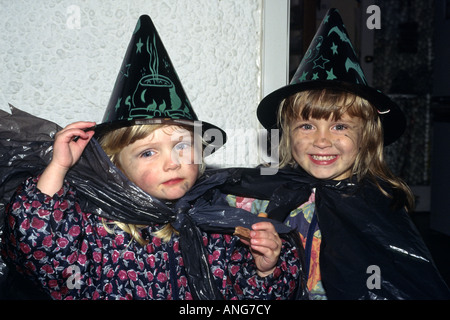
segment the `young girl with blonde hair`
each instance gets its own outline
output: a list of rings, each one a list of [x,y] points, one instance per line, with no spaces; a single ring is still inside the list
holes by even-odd
[[[366,178],[372,180],[385,195],[392,198],[382,187],[378,181],[381,180],[387,183],[393,188],[403,195],[405,208],[409,211],[414,210],[414,194],[403,180],[393,174],[384,160],[383,144],[383,127],[375,108],[365,99],[349,92],[330,89],[302,91],[287,98],[281,103],[279,111],[279,126],[284,133],[281,137],[279,149],[280,157],[280,168],[288,166],[295,168],[301,164],[296,160],[292,145],[294,136],[301,130],[297,126],[299,120],[304,125],[310,119],[321,120],[329,120],[332,124],[341,125],[340,130],[335,130],[345,139],[348,135],[347,130],[356,131],[355,144],[357,148],[354,159],[344,168],[349,175],[343,178],[349,178],[357,183]],[[357,119],[355,127],[349,127],[343,120],[344,115],[348,119]],[[327,179],[334,179],[334,176],[325,177]]]
[[[226,189],[230,205],[250,210],[254,213],[265,212],[270,218],[283,222],[299,232],[305,251],[305,272],[308,278],[307,285],[311,299],[449,299],[450,292],[436,268],[429,252],[409,216],[414,208],[414,196],[405,182],[390,171],[383,157],[383,147],[397,140],[405,130],[406,120],[400,108],[388,97],[368,85],[337,9],[330,8],[290,83],[264,97],[257,109],[258,119],[267,130],[278,130],[281,137],[279,145],[279,170],[275,176],[262,176],[248,170],[242,172],[242,179]]]
[[[224,130],[198,119],[188,100],[153,24],[148,16],[142,16],[137,24],[102,123],[77,122],[60,129],[51,140],[48,133],[43,141],[22,141],[15,136],[27,135],[27,128],[21,128],[20,116],[2,117],[2,121],[13,122],[13,126],[0,125],[7,138],[0,146],[7,156],[2,157],[0,167],[9,169],[1,171],[2,190],[14,186],[17,179],[23,178],[5,209],[5,223],[0,252],[7,265],[23,274],[52,299],[169,299],[174,300],[209,299],[294,299],[302,289],[302,267],[297,244],[284,225],[220,204],[216,187],[223,177],[203,173],[203,142],[214,151],[226,142]],[[237,226],[249,228],[249,234],[245,239],[233,234]],[[39,120],[28,115],[22,118],[39,128]],[[135,49],[144,40],[147,52]],[[20,128],[18,133],[7,131],[6,127]]]

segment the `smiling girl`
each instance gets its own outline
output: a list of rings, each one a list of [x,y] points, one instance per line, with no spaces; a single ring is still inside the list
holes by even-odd
[[[333,89],[302,91],[285,99],[280,108],[279,114],[280,128],[287,134],[282,135],[280,143],[280,167],[290,166],[294,167],[299,166],[309,174],[319,179],[340,180],[352,178],[360,181],[364,178],[369,178],[384,192],[378,182],[378,178],[388,182],[395,188],[404,192],[407,210],[412,210],[414,203],[414,196],[408,186],[399,178],[392,174],[384,160],[383,153],[383,127],[375,108],[366,100],[352,93]]]
[[[257,113],[258,119],[267,130],[279,130],[281,137],[279,148],[279,169],[276,175],[268,178],[246,177],[247,184],[241,182],[240,189],[230,190],[229,203],[234,206],[249,208],[254,213],[263,212],[273,219],[284,223],[298,231],[304,246],[310,299],[448,299],[450,293],[434,264],[430,253],[409,216],[414,207],[414,196],[407,184],[391,172],[383,157],[383,148],[399,139],[406,128],[406,118],[398,105],[377,89],[370,87],[361,68],[341,17],[336,9],[329,9],[290,83],[265,96],[258,106]],[[264,190],[265,194],[249,193],[256,187]],[[375,266],[379,274],[370,273]]]
[[[406,210],[411,211],[414,205],[414,197],[410,189],[402,180],[391,173],[383,158],[383,128],[375,108],[366,100],[349,92],[332,89],[302,91],[286,98],[281,104],[279,110],[279,117],[280,127],[283,133],[280,143],[280,167],[302,170],[316,179],[357,184],[370,180],[387,198],[392,198],[391,190],[397,190],[396,193],[402,193]],[[313,188],[309,200],[287,215],[285,219],[286,224],[299,230],[303,242],[309,255],[310,263],[308,286],[314,299],[326,299],[326,290],[323,285],[320,267],[320,252],[322,236],[315,209],[315,188]],[[381,181],[388,182],[389,190],[381,185]]]

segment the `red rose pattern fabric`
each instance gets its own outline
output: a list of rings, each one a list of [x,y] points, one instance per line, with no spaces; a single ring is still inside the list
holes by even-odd
[[[7,218],[1,252],[4,259],[36,282],[54,299],[192,299],[179,246],[178,236],[173,236],[170,242],[164,242],[151,234],[163,226],[153,225],[141,230],[142,236],[150,241],[145,247],[131,240],[130,235],[111,222],[107,222],[107,226],[112,232],[108,232],[98,215],[83,212],[77,202],[76,189],[67,184],[53,197],[40,193],[36,186],[38,178],[30,178],[17,191],[12,201],[6,209]],[[209,253],[208,258],[215,282],[225,299],[285,299],[292,298],[299,275],[300,265],[297,250],[284,241],[278,265],[272,276],[262,278],[257,275],[253,258],[248,248],[232,235],[204,234],[203,238],[205,247]]]

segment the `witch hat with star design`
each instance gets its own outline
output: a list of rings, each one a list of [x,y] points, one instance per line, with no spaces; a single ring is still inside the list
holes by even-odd
[[[257,116],[262,125],[268,130],[277,128],[277,114],[279,106],[282,100],[293,94],[306,90],[323,89],[330,88],[355,94],[369,101],[377,110],[383,125],[384,137],[384,144],[388,145],[398,139],[403,133],[406,127],[406,119],[399,107],[390,98],[379,91],[369,86],[355,53],[354,49],[346,31],[345,27],[337,9],[332,8],[328,11],[300,64],[289,84],[267,95],[260,103],[257,110]]]
[[[138,21],[126,52],[101,124],[95,127],[96,136],[99,137],[109,131],[130,125],[157,124],[165,123],[200,127],[204,141],[211,149],[211,153],[221,147],[226,141],[226,133],[221,129],[207,122],[199,121],[184,90],[167,52],[151,19],[148,15],[142,15]]]

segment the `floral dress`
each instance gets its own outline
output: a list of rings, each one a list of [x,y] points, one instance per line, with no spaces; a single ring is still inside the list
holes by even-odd
[[[285,220],[285,224],[298,231],[304,247],[306,255],[306,261],[309,261],[306,271],[308,275],[307,287],[309,292],[309,298],[313,300],[327,300],[325,289],[322,284],[320,271],[319,258],[321,239],[321,233],[315,217],[315,194],[313,191],[308,200],[297,208],[292,210]],[[258,214],[265,211],[270,201],[243,197],[232,195],[227,195],[227,200],[230,206],[241,208],[253,213]]]
[[[6,221],[1,253],[5,261],[15,266],[17,270],[29,277],[54,299],[192,299],[180,249],[178,236],[174,235],[167,243],[151,234],[163,226],[153,225],[141,230],[142,237],[149,241],[147,245],[141,245],[132,240],[130,235],[110,221],[106,221],[106,228],[102,217],[82,211],[77,201],[76,190],[66,182],[60,191],[52,197],[43,194],[36,188],[38,178],[29,178],[18,190],[6,210]],[[262,278],[257,275],[253,258],[248,248],[232,235],[212,234],[203,233],[203,243],[208,253],[208,259],[215,283],[225,299],[284,299],[293,298],[300,271],[299,259],[297,250],[284,241],[279,261],[272,275]]]

